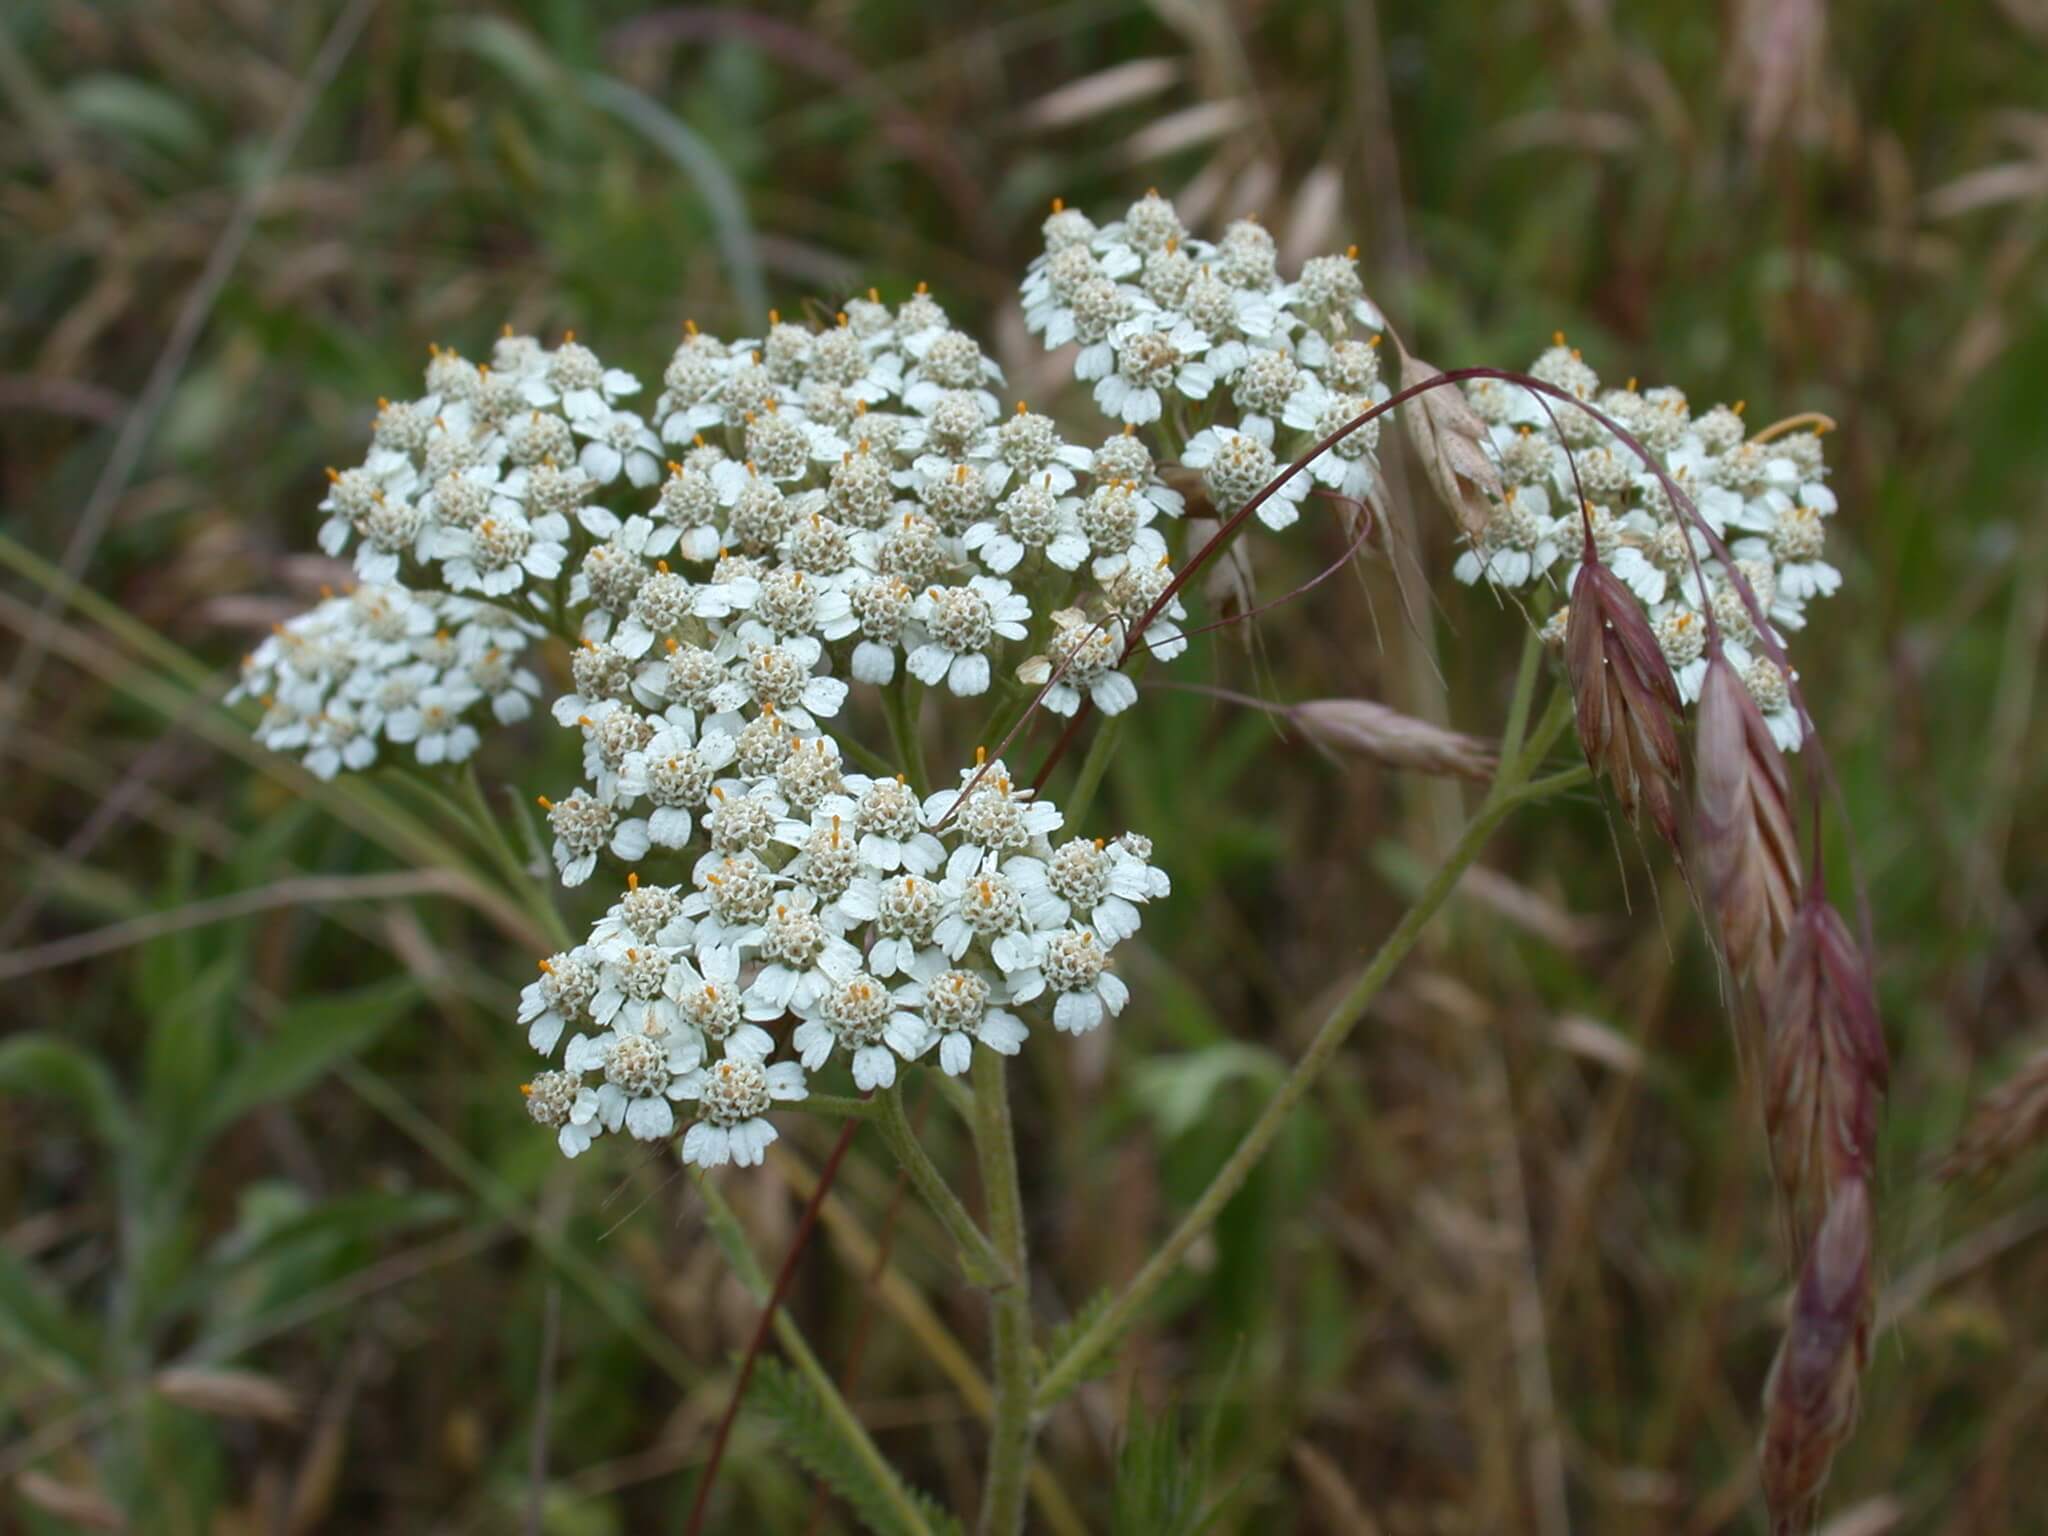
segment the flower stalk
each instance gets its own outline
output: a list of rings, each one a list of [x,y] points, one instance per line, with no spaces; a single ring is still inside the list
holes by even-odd
[[[1521,752],[1505,758],[1489,795],[1467,823],[1447,856],[1348,992],[1333,1007],[1296,1066],[1175,1229],[1110,1306],[1045,1370],[1036,1387],[1035,1402],[1041,1411],[1053,1406],[1077,1386],[1097,1359],[1114,1344],[1241,1187],[1269,1149],[1296,1105],[1301,1102],[1500,825],[1519,808],[1587,782],[1591,774],[1582,764],[1535,779],[1531,774],[1570,721],[1569,694],[1555,694]]]
[[[993,1242],[1011,1279],[990,1293],[994,1391],[994,1411],[980,1525],[981,1536],[1013,1536],[1023,1530],[1025,1498],[1035,1425],[1031,1370],[1031,1319],[1025,1230],[1004,1059],[985,1051],[976,1054],[973,1071],[975,1115],[973,1124]]]

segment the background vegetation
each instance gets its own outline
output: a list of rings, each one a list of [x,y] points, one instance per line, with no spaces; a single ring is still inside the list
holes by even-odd
[[[499,324],[586,334],[607,358],[654,377],[686,315],[729,335],[870,282],[895,297],[923,278],[1001,351],[1018,394],[1070,411],[1009,305],[1050,196],[1107,216],[1155,182],[1209,222],[1257,210],[1296,254],[1357,239],[1375,296],[1433,361],[1521,365],[1559,328],[1605,373],[1839,421],[1833,554],[1849,581],[1794,647],[1835,754],[1872,909],[1894,1071],[1880,1186],[1883,1324],[1860,1430],[1830,1488],[1838,1532],[2048,1530],[2040,1425],[2048,1397],[2048,1158],[1945,1189],[1929,1177],[1976,1096],[2038,1046],[2048,987],[2041,647],[2048,624],[2048,10],[2040,2],[1615,6],[1608,0],[1065,3],[1009,9],[880,0],[719,9],[545,0],[371,4],[243,243],[233,225],[341,8],[244,0],[12,0],[0,34],[0,496],[5,525],[0,1101],[0,1528],[186,1531],[675,1531],[753,1313],[670,1158],[613,1147],[567,1166],[521,1113],[513,998],[540,947],[362,805],[266,763],[206,701],[251,639],[333,577],[309,552],[323,465],[359,452],[374,396],[410,392],[431,340],[481,352]],[[1217,1528],[1399,1533],[1755,1530],[1754,1409],[1785,1301],[1763,1154],[1706,945],[1667,860],[1614,840],[1592,798],[1511,829],[1119,1362],[1050,1424],[1047,1463],[1091,1529],[1160,1530],[1133,1489],[1172,1479],[1160,1414],[1217,1415],[1207,1498],[1228,1495]],[[1177,889],[1146,925],[1133,1008],[1112,1032],[1023,1058],[1024,1174],[1045,1295],[1072,1307],[1121,1278],[1221,1158],[1336,986],[1400,908],[1464,791],[1322,757],[1213,697],[1158,691],[1119,748],[1101,811],[1157,836]],[[955,1507],[972,1507],[981,1309],[948,1288],[943,1239],[858,1142],[792,1305],[888,1451]],[[1364,695],[1482,732],[1498,727],[1521,619],[1448,583],[1448,522],[1418,496],[1411,526],[1439,595],[1410,625],[1383,561],[1205,649],[1181,674],[1282,699]],[[755,1416],[743,1421],[718,1506],[735,1529],[849,1530]],[[831,1130],[800,1121],[767,1171],[723,1185],[772,1264]],[[569,782],[572,738],[534,726],[486,753],[509,800]],[[155,368],[170,393],[99,528],[93,490]],[[59,606],[39,662],[22,639],[62,585],[44,568],[75,544],[93,600]],[[1342,548],[1319,521],[1257,578],[1275,594]],[[933,1104],[928,1134],[964,1157],[950,1113]]]

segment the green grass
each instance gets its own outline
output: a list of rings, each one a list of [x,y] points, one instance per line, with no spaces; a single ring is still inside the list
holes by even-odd
[[[1253,204],[1286,239],[1319,173],[1342,195],[1314,243],[1362,245],[1369,288],[1436,364],[1522,364],[1560,327],[1606,375],[1683,384],[1697,404],[1746,397],[1752,420],[1827,411],[1843,508],[1831,546],[1849,581],[1794,647],[1833,755],[1873,924],[1895,1073],[1881,1150],[1881,1283],[1893,1308],[1829,1508],[1889,1500],[1901,1531],[2048,1530],[2036,1430],[2048,1381],[2048,1160],[1949,1191],[1928,1180],[1973,1097],[2041,1039],[2047,730],[2036,692],[2048,607],[2048,197],[1955,210],[1970,174],[2039,158],[2048,43],[2023,6],[1837,6],[1799,113],[1761,139],[1730,8],[1548,4],[942,7],[895,1],[640,14],[619,4],[380,5],[311,116],[82,572],[101,605],[68,604],[5,734],[0,903],[0,1508],[28,1531],[74,1529],[7,1481],[28,1468],[129,1511],[135,1531],[359,1529],[594,1533],[676,1529],[754,1311],[671,1160],[613,1146],[566,1166],[520,1114],[514,999],[550,917],[503,895],[479,840],[383,790],[320,793],[247,748],[206,696],[264,627],[310,600],[321,466],[359,452],[374,397],[407,390],[432,341],[480,352],[500,324],[579,333],[650,378],[686,316],[731,335],[870,282],[897,296],[922,278],[997,345],[1018,390],[1084,418],[999,317],[1051,195],[1109,214],[1146,186],[1213,188],[1216,218]],[[1681,885],[1582,797],[1511,825],[1489,859],[1521,904],[1461,900],[1430,935],[1116,1361],[1049,1420],[1042,1461],[1093,1530],[1135,1507],[1134,1462],[1183,1509],[1210,1505],[1172,1480],[1172,1403],[1213,1436],[1214,1529],[1555,1532],[1554,1481],[1577,1532],[1761,1530],[1749,1461],[1785,1284],[1754,1108],[1736,1074],[1716,977]],[[1176,881],[1131,969],[1137,1000],[1112,1037],[1025,1057],[1017,1113],[1044,1325],[1126,1279],[1212,1174],[1433,862],[1446,791],[1279,745],[1269,722],[1160,690],[1110,760],[1096,816],[1152,830]],[[54,562],[337,7],[17,0],[0,30],[0,505],[8,538]],[[960,1364],[985,1360],[980,1309],[955,1293],[950,1244],[862,1137],[791,1301],[828,1370],[862,1360],[849,1397],[914,1486],[970,1511],[982,1432]],[[1511,688],[1520,619],[1447,582],[1452,529],[1415,502],[1439,605],[1418,637],[1381,567],[1202,646],[1183,675],[1290,699],[1357,694],[1494,732]],[[736,1529],[804,1530],[814,1488],[758,1415],[742,1421],[716,1507]],[[771,1262],[833,1128],[798,1122],[780,1166],[721,1186]],[[297,1401],[290,1423],[202,1411],[150,1387],[172,1365],[261,1372]],[[567,782],[572,744],[536,725],[487,755],[501,807]],[[1159,60],[1156,92],[1060,125],[1036,105],[1055,88],[1140,59]],[[0,578],[0,664],[13,670],[51,579],[18,560]],[[1239,102],[1227,133],[1152,155],[1142,135],[1176,112]],[[1333,530],[1259,572],[1274,593],[1334,556]],[[950,1167],[972,1154],[937,1099],[926,1134]],[[267,888],[276,904],[202,923],[214,904]],[[848,1506],[827,1496],[817,1529],[850,1530]],[[109,929],[94,954],[38,948]]]

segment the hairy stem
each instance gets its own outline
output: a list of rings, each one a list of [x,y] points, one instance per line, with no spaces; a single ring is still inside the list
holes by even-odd
[[[1026,1243],[1004,1057],[978,1048],[972,1065],[975,1100],[974,1130],[994,1246],[1009,1272],[1010,1282],[990,1292],[994,1408],[979,1530],[982,1536],[1017,1536],[1024,1529],[1025,1495],[1035,1429],[1030,1357],[1031,1325]]]
[[[835,1431],[865,1467],[900,1521],[903,1530],[930,1536],[928,1522],[896,1472],[844,1398],[832,1376],[816,1356],[795,1320],[782,1308],[775,1306],[776,1295],[746,1240],[742,1227],[713,1180],[699,1170],[694,1177],[706,1208],[707,1225],[744,1285],[772,1311],[774,1329],[785,1353],[815,1393]],[[712,1468],[707,1467],[700,1483],[700,1497],[691,1517],[693,1531],[703,1516],[703,1491],[708,1490]]]
[[[1506,755],[1487,799],[1467,822],[1447,856],[1345,996],[1332,1009],[1292,1072],[1161,1248],[1155,1252],[1112,1305],[1051,1364],[1038,1382],[1035,1403],[1047,1409],[1073,1389],[1098,1357],[1110,1347],[1171,1274],[1260,1162],[1296,1105],[1300,1103],[1501,823],[1519,807],[1588,780],[1590,771],[1581,765],[1530,783],[1529,776],[1570,719],[1569,698],[1561,692],[1555,696],[1520,754]]]
[[[920,798],[930,792],[918,724],[917,699],[914,692],[918,685],[905,671],[882,692],[891,738],[900,768]]]
[[[1069,830],[1078,831],[1097,791],[1123,726],[1131,711],[1125,710],[1103,721],[1083,760],[1072,789],[1064,799],[1063,807]],[[1142,675],[1146,658],[1141,654],[1130,665],[1128,672],[1134,681]]]
[[[958,1245],[962,1270],[971,1284],[988,1289],[1009,1284],[1014,1279],[1005,1260],[971,1216],[919,1142],[904,1108],[900,1083],[877,1093],[875,1124],[911,1184]]]

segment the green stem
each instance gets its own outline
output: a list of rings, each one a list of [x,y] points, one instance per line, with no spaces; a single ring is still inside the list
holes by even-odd
[[[1507,721],[1501,737],[1499,754],[1502,761],[1512,760],[1520,754],[1527,726],[1543,647],[1539,631],[1531,626],[1525,637]]]
[[[1161,1248],[1145,1264],[1114,1303],[1040,1376],[1035,1401],[1041,1410],[1052,1406],[1079,1384],[1094,1361],[1115,1342],[1140,1309],[1167,1280],[1261,1160],[1291,1113],[1320,1075],[1501,823],[1519,807],[1590,779],[1584,764],[1530,783],[1528,770],[1540,760],[1569,720],[1569,698],[1560,692],[1520,754],[1505,758],[1493,788],[1415,902],[1384,941],[1360,977],[1326,1017],[1299,1062]]]
[[[913,1187],[958,1244],[962,1271],[971,1284],[987,1289],[1009,1284],[1013,1278],[1008,1265],[976,1223],[919,1142],[904,1109],[900,1082],[876,1094],[875,1124]]]
[[[929,781],[925,766],[921,736],[919,730],[915,681],[905,671],[882,694],[892,741],[902,771],[920,797],[929,793]]]
[[[1131,711],[1125,710],[1102,721],[1078,772],[1074,785],[1061,802],[1067,830],[1077,834],[1096,794],[1123,726]],[[1128,669],[1128,675],[1135,681],[1142,674],[1147,658],[1142,654],[1135,658]]]
[[[872,776],[881,777],[893,777],[898,770],[887,758],[853,738],[850,733],[840,736],[840,745],[850,757]]]
[[[823,1366],[786,1308],[776,1308],[773,1325],[784,1352],[814,1392],[833,1428],[866,1469],[901,1523],[900,1529],[922,1536],[931,1536],[929,1524],[897,1473],[877,1447],[863,1424],[846,1402],[830,1372]],[[711,1232],[743,1283],[758,1300],[765,1302],[770,1294],[769,1281],[752,1252],[735,1214],[718,1190],[716,1182],[699,1170],[695,1175]]]
[[[458,779],[479,839],[538,922],[558,946],[565,949],[571,945],[571,934],[547,887],[536,881],[508,835],[500,818],[494,814],[477,777],[473,759],[464,762]]]
[[[802,1111],[833,1119],[872,1119],[877,1112],[872,1100],[857,1097],[816,1093],[810,1093],[794,1106]]]
[[[993,1244],[1011,1275],[1011,1282],[990,1293],[994,1399],[987,1472],[979,1529],[982,1536],[1016,1536],[1024,1530],[1025,1499],[1035,1426],[1031,1373],[1031,1324],[1027,1250],[1004,1057],[979,1048],[974,1054],[975,1135]]]

